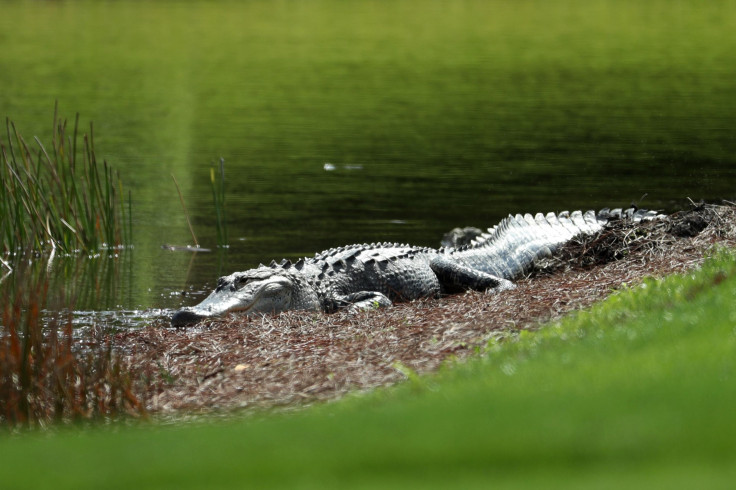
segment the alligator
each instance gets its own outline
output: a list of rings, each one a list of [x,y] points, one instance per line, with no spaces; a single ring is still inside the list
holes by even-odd
[[[647,220],[662,216],[653,211],[633,208],[612,210],[605,208],[600,211],[524,214],[510,215],[465,246],[433,248],[393,243],[357,244],[326,250],[310,258],[303,258],[293,263],[287,259],[219,278],[215,290],[198,305],[179,309],[171,318],[171,326],[180,327],[228,313],[254,314],[279,312],[287,310],[308,310],[332,312],[344,306],[356,310],[387,306],[397,302],[473,290],[491,293],[514,288],[512,281],[527,275],[539,260],[550,256],[560,247],[578,235],[592,235],[602,230],[610,223],[624,219],[638,221]]]

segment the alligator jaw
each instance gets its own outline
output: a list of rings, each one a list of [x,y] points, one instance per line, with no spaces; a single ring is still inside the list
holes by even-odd
[[[171,326],[177,328],[183,327],[197,323],[202,320],[209,318],[215,318],[221,316],[226,313],[247,313],[253,305],[253,303],[245,307],[240,307],[236,306],[229,308],[216,309],[206,300],[201,304],[196,306],[181,309],[175,312],[171,319]]]
[[[192,324],[196,323],[208,316],[200,315],[190,310],[186,309],[182,309],[175,312],[171,319],[171,326],[178,328],[186,326]]]
[[[277,312],[290,308],[291,303],[293,284],[289,278],[269,268],[260,268],[240,273],[235,273],[220,279],[216,289],[198,305],[183,308],[175,313],[171,319],[171,327],[181,327],[198,322],[204,319],[219,317],[228,313],[247,314]]]

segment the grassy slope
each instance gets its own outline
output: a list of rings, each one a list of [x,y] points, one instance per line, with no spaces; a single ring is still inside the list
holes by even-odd
[[[293,414],[214,422],[208,425],[103,429],[0,439],[2,488],[130,488],[137,487],[180,488],[264,486],[321,487],[325,485],[403,487],[412,482],[423,487],[485,486],[490,482],[506,487],[622,488],[631,487],[727,488],[736,478],[736,263],[733,257],[718,257],[692,277],[647,282],[645,287],[615,295],[598,307],[538,332],[523,335],[519,342],[494,346],[488,356],[428,378],[415,379],[399,387]]]

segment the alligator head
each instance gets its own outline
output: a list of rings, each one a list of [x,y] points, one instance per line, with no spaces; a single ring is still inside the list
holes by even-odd
[[[198,305],[181,309],[172,316],[171,323],[173,327],[180,327],[207,318],[215,317],[230,313],[252,314],[278,312],[290,309],[320,309],[316,293],[293,273],[282,270],[265,267],[260,267],[243,272],[239,272],[220,278],[214,291]]]

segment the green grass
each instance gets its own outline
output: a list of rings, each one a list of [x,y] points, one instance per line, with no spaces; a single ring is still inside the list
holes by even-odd
[[[323,487],[440,488],[497,487],[510,488],[729,488],[736,477],[736,258],[725,253],[709,260],[703,270],[688,276],[646,281],[643,286],[617,294],[598,306],[534,333],[523,333],[517,341],[490,346],[486,356],[392,388],[295,413],[187,425],[130,427],[29,435],[0,439],[1,466],[4,488],[132,488]]]

